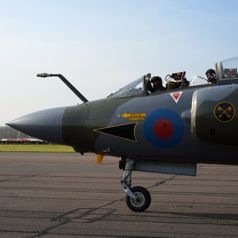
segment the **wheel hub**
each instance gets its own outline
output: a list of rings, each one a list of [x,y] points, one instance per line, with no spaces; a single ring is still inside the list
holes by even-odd
[[[143,205],[145,202],[145,198],[143,194],[139,192],[134,192],[134,194],[136,197],[136,199],[131,198],[131,202],[135,207],[139,207],[143,206]]]

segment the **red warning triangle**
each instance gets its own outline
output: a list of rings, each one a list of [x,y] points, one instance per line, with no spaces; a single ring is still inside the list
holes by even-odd
[[[180,99],[183,92],[181,90],[180,92],[176,92],[170,93],[170,95],[175,102],[175,103],[179,103],[178,102]]]

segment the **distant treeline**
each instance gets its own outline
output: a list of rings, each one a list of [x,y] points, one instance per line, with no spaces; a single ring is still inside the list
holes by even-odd
[[[23,133],[12,128],[8,126],[0,126],[0,139],[9,138],[30,138],[30,136]]]
[[[30,137],[30,136],[14,129],[8,126],[0,126],[0,143],[4,144],[15,143],[20,144],[29,143],[33,144],[48,143],[45,141],[43,141],[39,139]]]

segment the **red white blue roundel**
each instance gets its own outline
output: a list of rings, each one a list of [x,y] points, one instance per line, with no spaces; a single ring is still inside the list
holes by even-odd
[[[150,143],[157,147],[163,148],[167,148],[172,147],[179,143],[184,133],[184,127],[183,122],[180,116],[176,113],[170,110],[166,109],[160,109],[151,113],[145,121],[144,124],[144,129],[143,127],[145,137]]]

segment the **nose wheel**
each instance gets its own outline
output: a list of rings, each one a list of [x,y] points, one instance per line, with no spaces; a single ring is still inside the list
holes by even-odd
[[[136,187],[131,188],[132,193],[134,194],[135,198],[131,197],[128,194],[126,197],[126,203],[128,207],[129,208],[133,211],[138,212],[142,212],[146,210],[150,205],[151,201],[151,197],[149,192],[148,191],[148,190],[143,187],[138,186],[134,186]]]
[[[151,197],[149,191],[145,188],[140,186],[136,186],[131,188],[131,178],[132,172],[134,168],[135,160],[128,159],[123,158],[120,164],[120,168],[123,169],[123,173],[121,183],[123,187],[123,189],[126,194],[126,203],[129,209],[130,209],[135,212],[142,212],[146,210],[150,205],[151,201]]]

